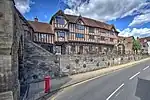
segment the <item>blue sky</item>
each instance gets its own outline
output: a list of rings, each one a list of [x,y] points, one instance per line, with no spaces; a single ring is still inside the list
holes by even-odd
[[[118,35],[125,36],[132,36],[132,35],[141,37],[150,36],[150,0],[103,0],[15,0],[16,6],[19,10],[25,17],[28,20],[32,20],[37,16],[39,20],[39,21],[48,23],[50,20],[52,15],[56,13],[59,9],[63,10],[65,13],[75,15],[80,15],[91,18],[106,22],[110,24],[114,24],[119,32],[121,33]]]

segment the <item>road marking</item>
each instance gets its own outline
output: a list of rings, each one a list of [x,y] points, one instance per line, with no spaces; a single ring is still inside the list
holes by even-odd
[[[144,70],[145,70],[149,68],[149,66],[148,66],[143,69]]]
[[[123,89],[119,91],[116,95],[116,98],[123,90]]]
[[[52,96],[50,100],[56,100],[56,99],[59,95],[65,91],[70,89],[81,84],[94,80],[106,75],[110,74],[108,73],[106,73],[101,75],[88,79],[89,80],[85,80],[76,84],[73,85],[63,89],[63,91],[59,92],[55,95]]]
[[[122,84],[110,95],[106,100],[109,100],[118,90],[124,86],[124,83]]]
[[[139,72],[136,73],[136,74],[129,78],[129,80],[131,80],[135,77],[141,73]]]

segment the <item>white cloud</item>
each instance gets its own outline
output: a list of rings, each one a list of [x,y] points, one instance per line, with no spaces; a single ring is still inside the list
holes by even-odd
[[[140,8],[147,4],[146,1],[147,0],[86,0],[86,2],[81,2],[84,0],[67,0],[63,1],[71,8],[64,9],[66,10],[63,12],[76,15],[82,14],[80,15],[84,16],[100,20],[104,20],[106,21],[110,20],[114,20],[118,18],[122,18],[126,16],[136,14],[141,12],[138,12]]]
[[[150,22],[150,13],[146,13],[148,14],[144,14],[136,16],[133,21],[128,25],[130,26],[134,26],[139,25]]]
[[[15,0],[15,5],[18,10],[23,14],[24,14],[30,11],[31,8],[30,8],[32,4],[35,4],[35,2],[33,2],[30,0]]]
[[[121,17],[124,17],[130,15],[134,15],[143,14],[150,13],[150,9],[148,8],[149,9],[144,9],[147,5],[147,8],[150,4],[150,2],[145,2],[147,3],[142,3],[138,5],[140,6],[136,7],[125,14],[123,14],[125,15]]]
[[[120,31],[119,36],[126,36],[124,37],[132,36],[136,36],[141,37],[146,36],[150,36],[150,28],[142,28],[136,29],[138,28],[129,29],[131,28],[127,28],[122,31]]]

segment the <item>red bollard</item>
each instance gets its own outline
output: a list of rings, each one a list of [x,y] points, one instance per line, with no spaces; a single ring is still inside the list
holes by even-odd
[[[51,77],[50,76],[46,76],[44,79],[45,83],[45,91],[44,89],[45,93],[48,93],[50,91],[51,85]]]

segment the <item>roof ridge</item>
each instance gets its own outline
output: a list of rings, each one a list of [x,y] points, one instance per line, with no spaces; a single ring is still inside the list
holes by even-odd
[[[64,15],[76,17],[82,16],[82,18],[84,18],[98,22],[100,22],[104,24],[112,26],[111,24],[108,24],[102,21],[94,19],[80,15],[78,16],[76,15],[66,14]]]
[[[44,22],[39,22],[38,20],[38,22],[30,20],[28,20],[26,21],[37,23],[39,23],[51,25],[51,24]]]
[[[53,26],[47,23],[41,22],[29,21],[29,22],[32,26],[35,32],[49,33],[53,33],[52,27]]]

